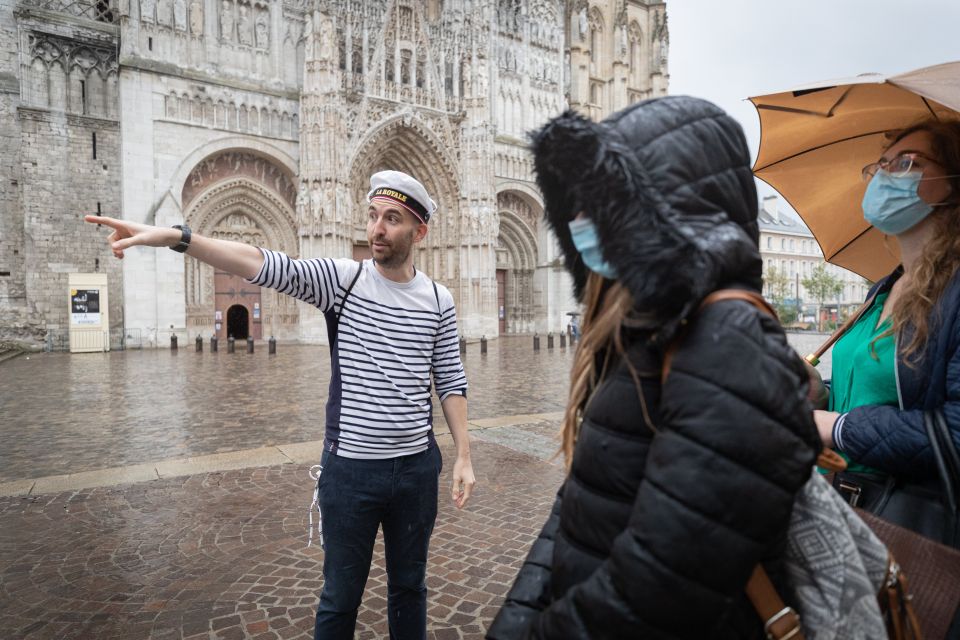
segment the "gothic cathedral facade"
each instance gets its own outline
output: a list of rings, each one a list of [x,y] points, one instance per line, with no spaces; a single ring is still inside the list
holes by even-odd
[[[243,241],[304,257],[367,257],[364,199],[372,172],[387,168],[405,171],[422,180],[440,207],[414,260],[418,267],[449,288],[457,301],[461,334],[470,337],[563,330],[576,304],[554,240],[542,222],[543,204],[533,178],[525,134],[569,107],[598,119],[633,102],[667,93],[669,40],[665,2],[653,0],[0,0],[0,171],[6,176],[0,187],[0,337],[63,348],[70,311],[63,294],[70,273],[107,274],[111,344],[163,345],[171,333],[187,339],[214,334],[324,342],[327,334],[320,312],[169,251],[135,250],[116,262],[103,243],[104,232],[82,222],[82,214],[96,212],[159,225],[188,224],[196,233]]]

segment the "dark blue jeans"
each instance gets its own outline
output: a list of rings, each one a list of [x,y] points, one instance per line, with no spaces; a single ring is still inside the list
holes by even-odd
[[[435,443],[427,450],[418,454],[383,460],[358,460],[338,456],[325,450],[321,462],[323,468],[318,482],[324,543],[323,588],[316,616],[315,640],[349,640],[353,639],[358,611],[369,571],[378,527],[383,527],[388,588],[388,622],[391,640],[423,640],[426,636],[426,608],[427,592],[425,578],[428,547],[437,514],[438,480],[442,465],[441,455]]]

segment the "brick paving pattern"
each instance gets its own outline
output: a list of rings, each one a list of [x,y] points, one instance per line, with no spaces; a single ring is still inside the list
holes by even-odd
[[[0,497],[0,636],[27,639],[144,638],[228,639],[309,638],[321,585],[322,549],[306,546],[307,509],[313,488],[304,464],[282,464],[49,494]],[[280,345],[278,356],[237,354],[152,351],[78,355],[44,354],[10,360],[0,368],[0,438],[0,482],[321,439],[329,367],[324,347]],[[532,351],[530,337],[492,340],[486,357],[471,343],[465,361],[470,382],[470,420],[483,427],[470,431],[479,488],[466,511],[457,511],[446,496],[454,452],[449,437],[438,438],[445,458],[439,513],[428,566],[430,639],[481,638],[547,514],[563,475],[560,460],[554,457],[573,349]],[[386,583],[382,542],[378,542],[358,624],[358,639],[386,638]],[[790,343],[805,354],[823,337],[793,334]],[[829,373],[828,358],[820,370]]]
[[[0,627],[10,638],[223,638],[310,638],[321,581],[322,549],[306,546],[306,512],[311,489],[306,466],[287,465],[40,496],[0,498],[3,535],[0,544]],[[560,468],[495,444],[473,441],[479,487],[467,510],[458,512],[445,496],[454,452],[448,440],[442,447],[446,462],[437,525],[432,541],[428,575],[430,638],[481,638],[546,516],[563,475]],[[386,586],[382,542],[378,542],[358,626],[357,638],[386,638]]]

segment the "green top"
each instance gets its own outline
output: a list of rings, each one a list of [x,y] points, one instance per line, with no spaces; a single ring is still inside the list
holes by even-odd
[[[896,377],[895,339],[893,335],[888,335],[874,342],[876,338],[891,327],[891,318],[879,322],[888,293],[877,295],[867,312],[834,344],[832,355],[832,376],[828,410],[844,413],[863,405],[886,405],[899,406]],[[881,471],[851,462],[848,471],[871,473],[883,475]]]

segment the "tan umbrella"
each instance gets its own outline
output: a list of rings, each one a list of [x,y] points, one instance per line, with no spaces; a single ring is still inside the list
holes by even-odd
[[[895,242],[885,243],[882,234],[863,220],[861,202],[866,186],[860,175],[862,167],[877,160],[888,142],[884,134],[930,116],[947,119],[960,117],[960,62],[951,62],[889,77],[873,74],[801,87],[793,90],[751,98],[759,113],[761,125],[761,145],[754,168],[755,175],[777,190],[801,216],[817,240],[826,260],[875,281],[890,272],[899,262]]]

